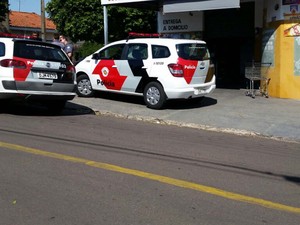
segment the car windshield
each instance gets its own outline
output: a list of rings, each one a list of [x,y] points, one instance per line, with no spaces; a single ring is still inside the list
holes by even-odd
[[[48,45],[47,43],[39,42],[16,41],[15,44],[14,52],[14,56],[22,58],[38,60],[56,61],[59,62],[67,62],[68,60],[67,56],[65,55],[59,46]]]
[[[189,43],[185,44],[177,44],[176,46],[177,52],[179,57],[188,60],[196,60],[200,61],[209,59],[209,53],[207,48],[205,44]]]

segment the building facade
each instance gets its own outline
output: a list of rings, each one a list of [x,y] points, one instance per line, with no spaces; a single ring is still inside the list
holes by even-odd
[[[3,22],[3,26],[5,29],[5,31],[14,34],[29,36],[33,34],[34,33],[40,34],[41,32],[41,16],[35,13],[22,12],[16,11],[10,11],[9,15],[7,20]],[[45,40],[50,41],[52,41],[54,32],[55,33],[56,31],[57,33],[55,24],[50,20],[46,18],[45,25],[46,30],[45,33]]]
[[[129,0],[102,0],[103,5],[116,5],[133,7],[150,8],[158,11],[158,32],[167,36],[171,36],[181,38],[191,38],[202,39],[206,41],[209,47],[214,62],[216,67],[217,87],[222,88],[246,88],[249,83],[245,76],[245,68],[249,63],[256,62],[261,63],[261,65],[269,65],[266,74],[270,80],[268,88],[270,97],[300,99],[300,0],[197,0]]]

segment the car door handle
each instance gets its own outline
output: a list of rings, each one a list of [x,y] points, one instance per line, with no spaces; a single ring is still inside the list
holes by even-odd
[[[143,66],[142,69],[147,69],[147,67],[145,66]]]
[[[117,65],[113,65],[112,68],[117,68]]]

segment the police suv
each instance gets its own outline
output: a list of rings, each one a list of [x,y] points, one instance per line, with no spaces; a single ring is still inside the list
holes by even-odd
[[[76,84],[75,77],[75,68],[69,58],[59,46],[33,39],[33,37],[8,34],[4,33],[0,33],[0,99],[9,99],[20,98],[29,101],[37,101],[47,106],[50,111],[56,113],[60,112],[64,107],[67,100],[71,100],[76,96],[75,88]]]
[[[168,99],[182,99],[201,98],[206,95],[212,93],[216,87],[215,82],[214,67],[210,60],[210,54],[204,41],[162,38],[149,38],[148,35],[139,35],[143,38],[132,38],[111,43],[102,48],[93,54],[87,57],[76,65],[77,89],[78,96],[85,97],[93,96],[94,91],[108,91],[143,96],[145,103],[149,108],[156,109],[162,108]]]

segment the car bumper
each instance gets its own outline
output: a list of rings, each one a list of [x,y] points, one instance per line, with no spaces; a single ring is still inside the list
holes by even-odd
[[[76,85],[73,83],[52,83],[30,82],[7,81],[3,81],[2,83],[5,90],[1,95],[8,97],[6,98],[23,97],[29,99],[36,99],[40,98],[47,99],[51,99],[72,100],[76,96],[75,89]]]
[[[199,85],[197,85],[190,87],[186,88],[166,89],[165,91],[168,98],[169,99],[187,99],[201,97],[209,94],[213,92],[216,88],[215,80],[215,76],[214,75],[212,79],[210,82]]]

